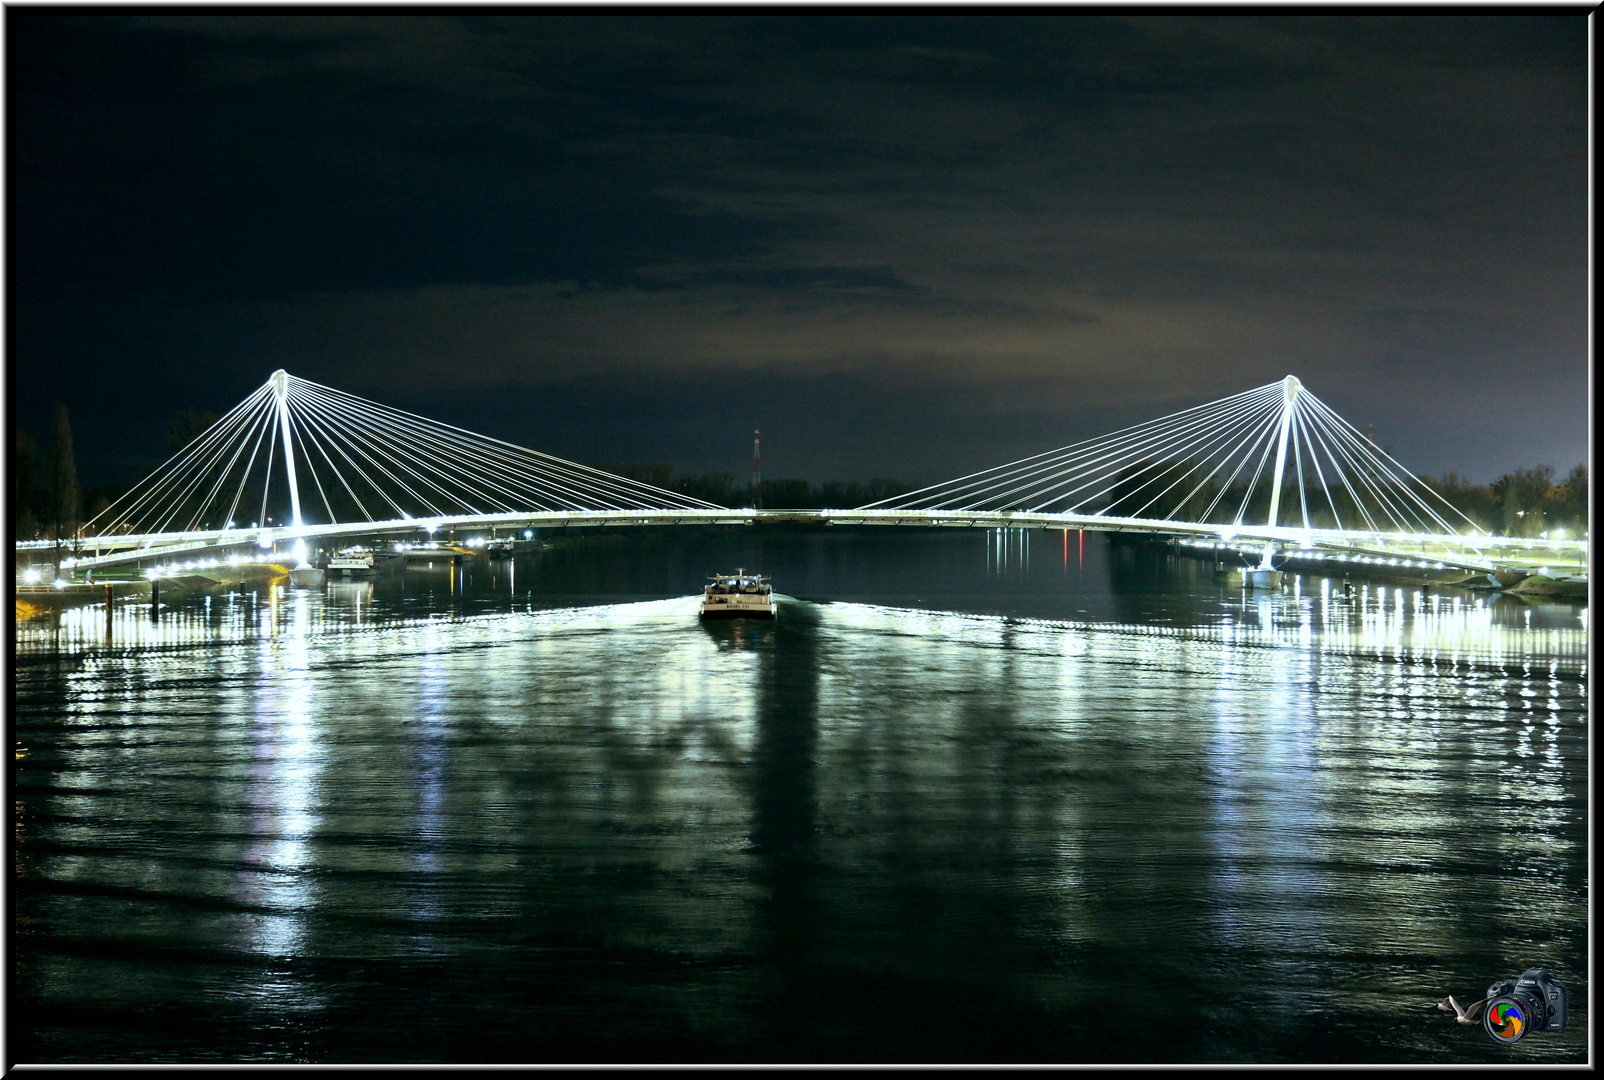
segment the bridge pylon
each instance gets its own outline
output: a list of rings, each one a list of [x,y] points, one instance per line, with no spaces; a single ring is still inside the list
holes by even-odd
[[[1279,505],[1286,461],[1290,430],[1297,404],[1301,383],[1294,375],[1288,374],[1282,382],[1282,389],[1277,451],[1271,486],[1270,504],[1266,523],[1268,527],[1275,528],[1278,524]],[[1274,543],[1268,540],[1264,546],[1259,570],[1273,570]],[[1306,503],[1304,509],[1304,526],[1308,528]]]
[[[274,397],[281,438],[283,443],[287,482],[292,508],[292,534],[296,537],[293,550],[298,562],[297,569],[309,568],[306,544],[300,533],[303,527],[288,402],[288,373],[283,369],[277,369],[269,379]]]

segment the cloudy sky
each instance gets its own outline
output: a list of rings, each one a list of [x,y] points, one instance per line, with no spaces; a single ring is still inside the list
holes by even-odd
[[[1462,471],[1484,481],[1517,465],[1584,461],[1588,440],[1586,11],[1553,18],[1254,17],[790,18],[171,16],[42,16],[14,6],[6,11],[12,391],[16,423],[44,437],[55,400],[71,409],[85,484],[126,478],[166,455],[163,427],[180,408],[223,412],[278,369],[578,461],[668,461],[684,471],[746,470],[753,427],[762,427],[767,476],[937,481],[1293,375],[1417,472]]]

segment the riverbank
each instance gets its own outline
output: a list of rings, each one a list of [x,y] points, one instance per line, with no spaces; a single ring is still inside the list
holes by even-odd
[[[1365,560],[1337,560],[1286,553],[1277,555],[1274,566],[1285,573],[1319,576],[1341,581],[1364,582],[1422,588],[1444,587],[1483,592],[1500,592],[1527,598],[1585,603],[1590,595],[1586,577],[1560,577],[1517,571],[1494,574],[1467,571],[1461,567],[1434,567],[1417,560],[1384,560],[1378,557]],[[1258,564],[1235,552],[1225,554],[1172,541],[1149,541],[1122,537],[1122,543],[1149,544],[1166,548],[1171,554],[1214,565],[1225,579],[1240,579],[1242,571]]]
[[[127,580],[99,581],[88,584],[76,584],[57,589],[32,588],[25,592],[19,587],[15,600],[15,619],[20,622],[51,612],[105,603],[107,586],[111,589],[112,600],[148,599],[152,592],[152,581],[142,578],[132,578]],[[290,568],[276,563],[250,563],[195,570],[182,575],[160,578],[160,592],[163,597],[175,597],[205,590],[231,587],[242,588],[248,584],[262,586],[273,584],[287,577]]]

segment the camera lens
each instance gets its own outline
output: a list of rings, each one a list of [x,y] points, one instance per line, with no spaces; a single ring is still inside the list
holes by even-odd
[[[1512,1043],[1519,1040],[1526,1032],[1532,1020],[1526,1004],[1513,996],[1500,995],[1489,1002],[1483,1016],[1485,1028],[1491,1036],[1501,1043]]]

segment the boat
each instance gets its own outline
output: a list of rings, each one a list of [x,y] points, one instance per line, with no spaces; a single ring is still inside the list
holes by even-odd
[[[700,619],[748,618],[773,619],[775,614],[771,587],[763,575],[749,574],[741,567],[732,575],[713,575],[712,583],[704,587],[704,595],[700,609]]]
[[[513,557],[515,553],[515,540],[511,538],[500,538],[489,541],[486,545],[486,552],[492,559]]]
[[[375,558],[372,551],[362,547],[354,547],[345,549],[330,556],[327,565],[328,572],[332,574],[357,575],[371,574],[374,570]]]

